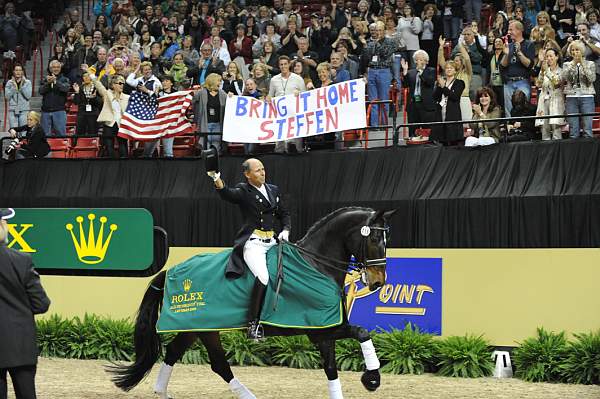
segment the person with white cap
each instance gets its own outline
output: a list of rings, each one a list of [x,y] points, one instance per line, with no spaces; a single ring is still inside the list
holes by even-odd
[[[50,301],[40,282],[40,278],[35,269],[30,255],[22,253],[7,247],[9,228],[7,220],[15,216],[15,211],[10,208],[0,208],[0,288],[0,312],[2,322],[0,324],[0,399],[7,399],[7,374],[10,374],[15,393],[17,399],[36,399],[35,378],[38,353],[34,315],[44,313],[49,309]]]

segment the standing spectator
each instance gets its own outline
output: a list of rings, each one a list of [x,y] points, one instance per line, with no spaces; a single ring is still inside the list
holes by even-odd
[[[200,132],[207,135],[204,141],[204,149],[214,148],[222,154],[225,150],[223,147],[226,143],[221,140],[227,95],[224,91],[220,89],[222,77],[212,72],[207,77],[203,88],[196,93],[193,99],[195,122],[198,127]]]
[[[496,143],[500,141],[500,123],[496,121],[485,121],[489,119],[496,119],[501,117],[501,107],[497,104],[494,92],[488,87],[483,87],[477,90],[475,102],[472,106],[473,114],[472,119],[482,121],[477,123],[471,123],[470,126],[474,133],[474,137],[467,137],[465,144],[472,142],[475,137],[479,138],[476,143],[480,145],[484,145]]]
[[[598,11],[594,10],[592,10],[587,13],[587,19],[590,31],[590,36],[596,40],[600,40],[600,24],[598,21]]]
[[[6,50],[14,51],[17,45],[18,45],[19,27],[21,20],[21,18],[15,14],[15,8],[13,2],[7,2],[4,9],[5,13],[4,15],[0,16],[0,39],[3,43]]]
[[[252,63],[252,47],[253,43],[251,39],[246,36],[246,26],[240,23],[236,28],[236,37],[230,41],[228,47],[231,60],[236,63],[243,75],[248,75],[248,70],[247,65]]]
[[[96,17],[103,15],[106,19],[108,26],[112,26],[112,19],[111,17],[113,9],[113,4],[112,0],[101,0],[94,5],[93,12]]]
[[[304,81],[307,90],[311,90],[315,88],[315,87],[308,71],[308,70],[301,61],[297,60],[293,60],[291,64],[291,69],[293,73],[301,77]]]
[[[476,22],[479,23],[481,16],[482,0],[465,0],[464,8],[465,14],[466,23]]]
[[[419,44],[419,35],[423,28],[421,19],[417,16],[415,16],[413,7],[406,3],[403,8],[403,16],[399,19],[397,29],[406,48],[404,55],[405,59],[409,60],[409,64],[414,68],[414,61],[413,54],[420,49]]]
[[[195,49],[199,48],[205,35],[207,34],[209,28],[207,24],[204,19],[200,18],[197,14],[192,14],[186,21],[184,25],[184,35],[192,37],[193,46]]]
[[[565,42],[568,36],[575,34],[575,13],[569,4],[567,0],[557,0],[550,14],[552,26],[557,32],[559,44],[564,45]]]
[[[423,29],[420,36],[419,47],[429,54],[437,54],[439,38],[442,34],[442,23],[440,18],[437,14],[437,7],[433,4],[427,4],[424,8],[422,17],[423,25]],[[437,57],[429,57],[429,66],[436,68],[437,66]]]
[[[504,86],[500,67],[500,63],[503,56],[503,52],[504,44],[502,38],[495,38],[493,41],[493,51],[490,57],[489,68],[489,83],[491,87],[495,94],[496,100],[499,105],[505,104],[504,99]]]
[[[472,116],[472,108],[469,93],[473,74],[469,55],[463,44],[459,42],[457,46],[459,53],[453,56],[453,73],[455,74],[455,78],[462,81],[463,91],[460,100],[461,115],[464,120],[471,120]],[[445,41],[443,37],[439,38],[440,45],[438,49],[438,65],[445,70],[445,65],[446,63],[443,52],[443,45]]]
[[[483,86],[482,67],[482,62],[485,55],[485,51],[476,38],[474,33],[470,27],[463,28],[464,43],[457,46],[452,50],[451,57],[453,58],[459,53],[463,55],[463,58],[468,58],[471,65],[472,72],[468,86],[469,86],[469,94],[470,98],[475,99],[475,94],[477,90]],[[467,55],[465,55],[462,49],[466,50]]]
[[[27,118],[27,122],[25,125],[10,129],[9,133],[13,138],[18,137],[21,139],[26,139],[26,144],[21,144],[15,155],[16,159],[35,158],[39,158],[48,157],[50,152],[50,147],[46,139],[45,134],[40,125],[40,114],[34,111],[29,111]],[[0,387],[0,396],[3,390]],[[24,134],[20,132],[26,132]]]
[[[74,98],[74,103],[78,105],[77,121],[76,130],[76,135],[84,135],[94,136],[98,134],[98,126],[97,121],[102,105],[102,98],[97,95],[97,91],[90,77],[89,72],[84,72],[82,76],[82,83],[80,87],[77,83],[73,83],[73,89],[75,93]],[[77,137],[73,137],[73,146],[77,146]]]
[[[266,41],[263,46],[262,54],[259,59],[260,63],[262,63],[266,66],[268,70],[270,75],[273,76],[279,73],[278,61],[278,57],[275,52],[275,48],[272,42]]]
[[[293,7],[292,0],[284,0],[283,4],[283,8],[280,13],[277,14],[274,19],[275,24],[278,25],[279,29],[282,30],[287,26],[289,27],[288,22],[290,18],[290,15],[296,15],[297,19],[296,20],[297,26],[301,26],[301,20],[297,13],[294,13]]]
[[[96,63],[89,68],[91,74],[96,75],[100,79],[106,75],[110,76],[114,74],[114,70],[113,66],[108,63],[107,58],[107,51],[104,47],[100,47],[97,52],[97,59]]]
[[[68,55],[65,51],[64,45],[61,41],[57,41],[53,47],[53,56],[49,59],[48,64],[47,70],[50,71],[50,63],[55,60],[61,62],[61,73],[66,75],[68,74],[71,62]]]
[[[254,42],[253,47],[253,53],[255,58],[259,58],[263,54],[262,50],[266,42],[271,42],[274,47],[274,51],[276,51],[280,48],[281,44],[281,37],[275,30],[275,25],[271,20],[265,24],[265,32]]]
[[[509,33],[513,41],[509,44],[506,42],[503,48],[503,56],[500,64],[504,83],[504,92],[505,112],[507,117],[511,117],[512,103],[512,94],[517,90],[521,90],[529,100],[531,92],[531,88],[529,80],[530,70],[533,65],[535,56],[535,49],[533,43],[523,38],[523,25],[518,21],[511,21],[509,24]]]
[[[436,70],[432,67],[428,66],[429,60],[429,56],[424,50],[420,50],[413,53],[415,68],[409,70],[409,65],[406,60],[402,60],[402,73],[404,82],[404,86],[408,87],[409,91],[407,107],[408,123],[426,123],[436,121],[436,111],[437,105],[434,101],[433,96],[433,92],[436,76]],[[409,133],[411,137],[415,136],[416,127],[411,127]]]
[[[398,49],[398,43],[385,37],[384,34],[385,27],[383,22],[379,21],[371,25],[372,37],[367,46],[362,56],[363,71],[367,68],[368,87],[367,85],[369,100],[380,100],[385,101],[389,100],[389,88],[392,78],[391,68],[393,55]],[[380,122],[378,115],[382,115],[384,123],[387,120],[388,108],[387,104],[372,106],[370,118],[370,126],[379,126]]]
[[[287,23],[288,30],[283,33],[281,42],[282,46],[278,51],[280,55],[285,55],[290,57],[297,52],[298,48],[298,42],[299,38],[304,37],[304,34],[297,30],[297,26],[295,21],[291,20]]]
[[[307,90],[303,78],[291,72],[290,67],[290,59],[286,56],[279,56],[279,64],[280,74],[272,77],[270,82],[269,93],[267,98],[269,102],[274,97],[282,96],[290,94],[298,94]],[[275,152],[282,153],[291,151],[289,144],[293,144],[297,153],[303,151],[303,139],[301,138],[295,139],[282,141],[278,141],[275,146]]]
[[[3,288],[0,292],[0,314],[2,314],[2,323],[0,323],[0,371],[0,396],[7,397],[7,373],[10,374],[16,397],[30,399],[36,397],[35,378],[39,350],[36,341],[36,328],[34,315],[45,313],[50,306],[50,302],[41,284],[39,275],[35,270],[31,255],[23,253],[7,247],[6,243],[8,239],[8,227],[7,220],[13,217],[15,213],[13,209],[1,208],[0,213],[0,263],[4,267],[0,267],[0,284]]]
[[[536,84],[540,89],[540,93],[537,106],[537,116],[554,115],[563,115],[565,111],[565,102],[563,90],[562,91],[563,84],[561,80],[562,70],[558,64],[559,55],[555,49],[547,49],[544,54],[544,62]],[[558,117],[559,118],[543,119],[536,120],[536,125],[541,125],[542,129],[542,140],[562,139],[561,127],[565,122],[564,118]]]
[[[588,23],[582,23],[577,26],[578,39],[584,44],[584,59],[595,62],[596,68],[596,78],[594,82],[594,88],[596,93],[600,94],[600,41],[590,36],[590,29]],[[569,48],[574,39],[573,35],[567,39],[567,44],[563,47],[562,52],[563,57],[567,58],[569,54]],[[600,96],[596,96],[595,101],[595,105],[600,105]]]
[[[225,70],[224,62],[218,58],[218,53],[215,51],[210,43],[204,43],[201,47],[200,58],[196,66],[189,68],[186,73],[187,77],[192,79],[192,85],[204,85],[207,76],[214,73],[220,77]]]
[[[170,76],[163,76],[161,82],[161,88],[159,91],[158,97],[162,97],[175,92],[173,78]],[[173,158],[173,150],[174,136],[169,138],[163,138],[161,139],[163,151],[163,156],[166,158]],[[155,150],[158,143],[158,140],[154,141],[149,141],[144,143],[144,150],[143,157],[151,157]]]
[[[6,83],[5,90],[5,97],[8,101],[8,112],[9,128],[14,128],[25,125],[27,121],[27,114],[30,109],[30,99],[32,95],[32,83],[24,75],[23,66],[16,64],[13,69],[13,73],[11,79]]]
[[[244,88],[244,81],[241,73],[236,63],[231,62],[228,66],[226,71],[223,74],[223,84],[222,89],[224,92],[239,96],[243,94]]]
[[[336,40],[335,33],[332,29],[331,19],[327,15],[322,21],[313,31],[311,38],[311,47],[314,51],[318,53],[320,59],[327,59],[332,49],[331,44]],[[338,45],[342,43],[339,41]]]
[[[116,136],[119,146],[119,157],[126,158],[128,153],[127,140],[117,136],[122,117],[127,107],[129,100],[129,96],[123,93],[123,88],[125,84],[125,79],[119,75],[112,76],[110,80],[110,89],[108,90],[102,85],[94,75],[90,75],[91,78],[98,92],[103,99],[103,106],[96,122],[103,124],[103,129],[102,140],[107,152],[109,158],[115,158],[114,140]],[[83,66],[84,71],[88,69]]]
[[[462,24],[464,0],[441,0],[441,9],[443,17],[444,35],[455,44],[457,42]]]
[[[465,83],[461,80],[456,78],[456,67],[454,61],[447,61],[444,67],[445,73],[445,77],[440,75],[438,78],[437,83],[433,91],[433,98],[439,104],[438,111],[437,120],[446,121],[459,121],[462,119],[460,102],[462,93],[465,88]],[[439,127],[434,127],[430,138],[434,141],[441,142],[447,145],[452,145],[457,143],[463,139],[463,126],[460,124],[450,124]]]
[[[332,52],[330,58],[330,67],[332,72],[333,78],[333,83],[338,83],[350,80],[351,79],[349,71],[345,69],[342,63],[342,55],[337,52]]]
[[[187,80],[187,74],[188,68],[184,61],[184,57],[182,52],[178,51],[173,58],[173,63],[167,75],[172,77],[176,90],[182,90]]]
[[[319,57],[317,53],[313,51],[309,50],[309,40],[305,37],[300,37],[297,42],[298,48],[297,52],[290,57],[292,60],[296,60],[300,61],[303,65],[303,69],[306,70],[309,75],[311,80],[315,83],[318,79],[316,68],[317,64],[319,61]]]
[[[342,64],[343,68],[349,71],[351,79],[356,79],[359,75],[359,63],[357,60],[353,59],[349,52],[346,42],[339,42],[336,50],[342,57]]]
[[[585,113],[594,113],[594,82],[596,78],[596,67],[593,61],[588,61],[584,59],[585,46],[581,41],[577,40],[572,42],[569,49],[572,61],[564,63],[562,74],[562,79],[565,84],[564,92],[566,96],[566,110],[567,114]],[[576,138],[580,137],[580,127],[582,127],[584,137],[592,137],[592,116],[583,116],[581,117],[568,117],[567,120],[569,125],[571,138]],[[579,125],[581,120],[583,126]]]
[[[183,55],[184,63],[189,67],[196,65],[200,57],[198,52],[193,46],[193,41],[191,36],[185,36],[182,43],[182,49],[180,50]]]
[[[269,91],[270,81],[269,72],[266,65],[259,62],[260,63],[254,64],[252,72],[253,78],[258,90],[261,94],[261,99],[267,96]]]
[[[61,136],[66,135],[66,116],[65,105],[70,85],[69,79],[61,73],[61,63],[54,59],[50,64],[50,73],[41,83],[39,92],[42,96],[42,111],[41,124],[44,131],[47,136],[54,135],[54,132]]]

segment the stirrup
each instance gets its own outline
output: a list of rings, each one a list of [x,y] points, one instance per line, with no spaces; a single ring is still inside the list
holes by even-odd
[[[262,325],[257,321],[251,321],[249,324],[247,332],[247,338],[257,341],[264,338],[264,331]]]

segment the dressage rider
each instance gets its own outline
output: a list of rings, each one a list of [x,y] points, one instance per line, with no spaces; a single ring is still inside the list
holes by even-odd
[[[277,219],[282,224],[282,230],[278,236],[278,240],[288,240],[291,226],[289,213],[283,204],[278,186],[265,183],[265,168],[260,160],[252,158],[242,162],[243,171],[248,183],[238,183],[235,188],[228,187],[220,177],[220,173],[212,171],[207,172],[213,180],[218,193],[222,199],[239,205],[245,223],[236,236],[233,252],[226,269],[226,277],[231,278],[238,278],[244,273],[246,264],[256,278],[253,289],[249,311],[248,337],[252,339],[263,338],[259,326],[259,318],[269,277],[266,260],[266,254],[269,249],[276,244],[275,235],[275,224]]]

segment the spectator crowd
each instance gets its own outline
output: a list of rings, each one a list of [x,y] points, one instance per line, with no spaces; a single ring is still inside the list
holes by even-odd
[[[443,121],[474,121],[468,125],[459,123],[431,126],[430,140],[446,145],[481,145],[504,141],[561,139],[566,130],[571,138],[592,137],[592,116],[566,117],[562,114],[593,113],[600,100],[600,27],[597,6],[592,0],[544,2],[540,0],[496,0],[487,4],[481,0],[389,0],[331,1],[327,4],[308,0],[240,0],[234,1],[176,0],[96,0],[91,20],[86,20],[75,8],[65,12],[39,93],[44,97],[40,123],[47,137],[66,134],[65,104],[70,93],[78,107],[77,135],[101,134],[113,157],[115,135],[130,94],[137,90],[154,97],[180,90],[194,88],[193,116],[200,132],[208,134],[201,145],[225,151],[228,146],[220,139],[227,96],[244,95],[268,101],[273,97],[300,92],[356,78],[365,78],[369,100],[389,100],[394,91],[408,90],[405,104],[392,105],[406,107],[409,124]],[[31,83],[18,65],[6,85],[11,129],[27,123]],[[335,148],[343,148],[342,132],[324,136],[278,143],[275,152],[300,152],[324,140],[336,141]],[[390,105],[381,103],[371,107],[370,126],[387,123]],[[2,23],[1,41],[11,43],[10,24]],[[15,11],[14,2],[5,4],[4,21],[10,21]],[[172,156],[172,139],[162,141],[166,156]],[[151,156],[157,143],[146,144],[143,155]],[[127,157],[126,142],[119,142],[119,155]],[[423,129],[410,128],[410,135],[418,140]],[[507,124],[487,120],[505,116],[511,118]],[[519,119],[519,117],[557,115],[544,119]],[[257,148],[247,144],[244,151],[251,154]]]

